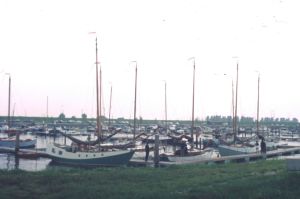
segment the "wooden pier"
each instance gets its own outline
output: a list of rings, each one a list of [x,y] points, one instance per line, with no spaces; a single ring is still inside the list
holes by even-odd
[[[184,158],[182,160],[174,162],[168,161],[159,161],[159,167],[165,167],[173,165],[197,164],[224,164],[232,162],[238,163],[254,161],[262,159],[274,158],[282,156],[294,155],[295,154],[300,154],[300,147],[296,147],[294,148],[284,149],[280,149],[272,151],[268,151],[266,154],[260,153],[255,153],[239,155],[220,157],[205,159],[198,159],[186,161]],[[154,166],[154,162],[150,160],[147,162],[141,159],[136,159],[132,158],[129,163],[129,166]],[[19,152],[24,153],[32,153],[36,155],[38,157],[49,157],[47,153],[42,149],[20,149]],[[15,149],[13,148],[4,147],[0,147],[0,153],[11,153],[15,154]]]
[[[24,154],[34,154],[37,158],[42,157],[49,157],[47,153],[46,154],[45,149],[19,149],[19,152],[17,153]],[[7,153],[16,154],[15,148],[4,147],[0,147],[0,153]]]
[[[281,149],[276,150],[272,151],[268,151],[266,154],[260,153],[255,153],[239,155],[229,156],[219,157],[207,159],[201,159],[185,161],[184,158],[180,161],[175,162],[161,161],[159,162],[159,166],[164,167],[172,165],[176,165],[195,164],[224,164],[232,162],[238,163],[254,161],[262,159],[274,158],[276,157],[292,155],[296,154],[300,154],[300,147],[295,147],[297,148]],[[153,162],[151,161],[146,162],[142,160],[132,159],[131,158],[130,165],[135,166],[153,166]]]

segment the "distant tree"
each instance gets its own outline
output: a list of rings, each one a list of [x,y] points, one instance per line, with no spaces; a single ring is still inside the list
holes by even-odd
[[[117,121],[124,121],[125,120],[124,117],[119,117],[121,118],[117,118]]]
[[[75,120],[77,118],[74,116],[72,116],[71,119]]]
[[[209,121],[210,119],[210,117],[208,115],[206,118],[206,121]]]
[[[143,121],[143,119],[140,115],[139,119],[140,125]]]
[[[64,113],[60,113],[59,117],[58,118],[62,120],[65,119],[65,114]]]
[[[298,119],[297,118],[293,118],[292,120],[294,123],[298,123]]]
[[[286,121],[285,118],[280,118],[280,122],[283,123]]]
[[[81,116],[82,120],[85,120],[83,121],[87,120],[87,114],[83,113]]]

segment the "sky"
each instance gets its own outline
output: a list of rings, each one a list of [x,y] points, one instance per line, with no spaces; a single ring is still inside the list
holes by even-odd
[[[256,117],[257,95],[257,78],[260,73],[260,117],[279,117],[300,118],[300,94],[298,90],[300,65],[299,53],[300,43],[300,1],[294,0],[148,0],[66,0],[62,1],[54,0],[0,0],[0,115],[7,115],[8,93],[8,72],[12,81],[12,93],[11,114],[27,116],[47,116],[47,95],[48,97],[48,116],[57,117],[62,111],[68,117],[74,116],[80,117],[83,112],[89,117],[96,117],[95,76],[95,38],[98,38],[98,56],[102,71],[102,112],[108,117],[110,97],[110,90],[112,86],[112,103],[111,114],[113,118],[123,117],[134,118],[134,88],[135,60],[138,68],[137,80],[137,117],[148,119],[165,119],[165,81],[167,85],[167,109],[168,119],[177,119],[190,120],[192,116],[192,95],[193,61],[188,58],[195,57],[195,118],[202,119],[209,115],[231,115],[232,105],[232,81],[236,82],[236,67],[239,63],[238,116]]]

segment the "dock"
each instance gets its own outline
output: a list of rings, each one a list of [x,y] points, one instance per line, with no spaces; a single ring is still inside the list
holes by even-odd
[[[262,160],[270,158],[276,158],[276,157],[292,155],[296,154],[300,154],[300,147],[294,147],[296,148],[281,149],[270,151],[264,154],[262,153],[255,153],[239,155],[219,157],[213,158],[200,159],[190,160],[187,161],[183,159],[179,161],[174,162],[168,161],[160,161],[159,163],[159,167],[167,167],[173,165],[197,164],[224,164],[232,162],[235,163],[246,163],[251,161]],[[148,163],[141,159],[137,159],[133,158],[134,159],[131,159],[128,165],[131,166],[136,166],[145,167],[149,166],[153,167],[154,165],[153,160],[149,160]],[[22,153],[31,153],[35,154],[38,158],[40,157],[44,157],[49,158],[48,154],[46,153],[44,149],[20,149],[19,151]],[[13,148],[4,147],[0,147],[0,153],[10,153],[15,154],[15,149]]]
[[[22,153],[30,153],[35,154],[37,158],[42,157],[49,157],[47,153],[46,154],[45,149],[19,149],[19,152]],[[16,152],[15,153],[15,148],[4,147],[0,147],[0,153],[8,153],[15,154]]]
[[[276,157],[292,155],[296,154],[300,154],[300,147],[296,147],[294,148],[284,149],[280,149],[272,151],[268,151],[266,154],[260,153],[255,153],[239,155],[229,156],[219,157],[215,158],[192,160],[186,161],[183,159],[180,161],[175,162],[167,161],[161,161],[159,162],[159,166],[164,167],[175,165],[196,164],[224,164],[232,162],[235,163],[246,163],[251,161],[262,160],[270,158],[276,158]],[[145,162],[144,160],[132,159],[130,161],[130,165],[135,166],[153,166],[153,162],[151,161]]]

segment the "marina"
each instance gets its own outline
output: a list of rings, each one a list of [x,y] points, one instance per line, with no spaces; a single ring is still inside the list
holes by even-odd
[[[259,160],[290,157],[297,156],[300,150],[300,147],[294,146],[287,147],[288,140],[278,142],[283,144],[275,150],[268,151],[265,153],[258,152],[229,156],[221,156],[218,151],[218,147],[214,147],[212,145],[200,151],[204,151],[195,155],[189,154],[189,156],[183,155],[172,156],[182,147],[176,142],[171,142],[172,138],[162,134],[158,149],[160,158],[157,166],[164,167],[173,165],[192,164],[216,164],[234,162],[238,163],[255,161]],[[0,147],[1,158],[0,161],[3,169],[13,169],[17,168],[32,171],[44,170],[49,166],[59,166],[59,164],[55,164],[55,161],[51,161],[52,159],[46,151],[47,146],[49,146],[55,143],[65,146],[71,146],[72,142],[73,141],[61,135],[53,136],[45,136],[35,135],[31,133],[21,134],[19,137],[23,139],[28,138],[36,139],[36,147],[29,149],[20,149],[17,153],[13,147]],[[146,166],[155,167],[154,155],[155,142],[151,141],[155,137],[147,136],[138,144],[140,145],[128,150],[135,150],[135,153],[128,163],[127,166]],[[148,162],[144,161],[145,154],[144,147],[146,142],[150,142],[150,153]],[[119,133],[119,139],[132,139],[132,136],[128,135],[125,133]],[[89,136],[83,135],[75,135],[76,139],[83,140],[87,140]],[[201,144],[203,149],[206,142],[205,137],[209,139],[212,137],[208,136],[202,136]],[[120,143],[120,140],[113,139],[105,144],[106,146],[109,142],[112,145]],[[90,139],[95,140],[97,137],[91,134]],[[0,133],[0,137],[5,137],[6,133]],[[295,143],[297,141],[289,141]],[[191,146],[188,146],[189,150]]]

